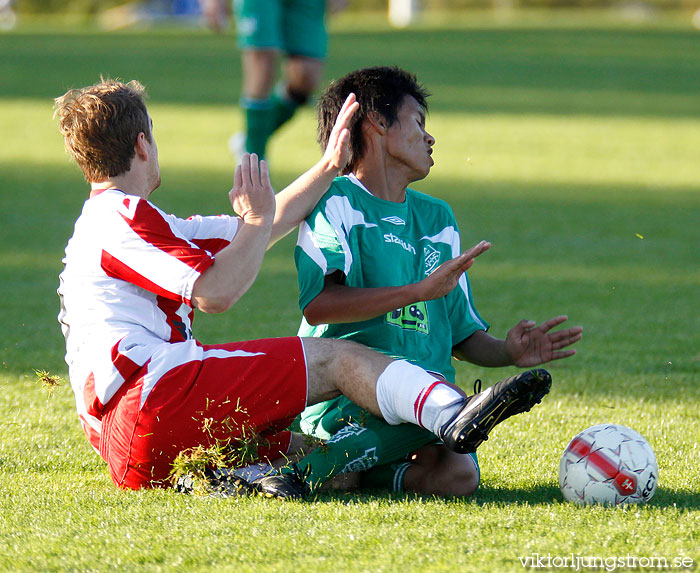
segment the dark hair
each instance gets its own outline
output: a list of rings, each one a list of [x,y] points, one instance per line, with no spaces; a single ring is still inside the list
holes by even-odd
[[[362,134],[362,125],[365,118],[372,112],[380,114],[390,126],[398,119],[398,111],[406,96],[413,96],[424,111],[427,111],[427,99],[430,94],[424,87],[419,84],[414,74],[396,67],[371,67],[354,71],[331,83],[319,98],[317,105],[318,117],[318,141],[324,151],[325,150],[337,116],[345,100],[350,93],[356,94],[359,107],[352,120],[350,145],[351,149],[350,160],[343,172],[345,174],[353,171],[366,150]]]
[[[129,171],[135,152],[134,146],[139,133],[144,132],[149,142],[151,141],[151,131],[148,114],[144,101],[145,89],[138,81],[132,81],[127,84],[117,81],[102,79],[99,83],[80,89],[73,89],[55,100],[55,110],[54,117],[59,116],[59,129],[64,137],[66,149],[79,166],[88,182],[101,182]]]

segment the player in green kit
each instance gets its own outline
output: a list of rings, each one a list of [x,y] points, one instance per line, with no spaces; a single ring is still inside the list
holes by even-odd
[[[538,325],[525,319],[512,328],[504,340],[487,334],[489,325],[477,312],[465,270],[491,245],[483,241],[462,254],[457,223],[448,203],[408,188],[410,184],[427,176],[433,164],[432,149],[435,141],[425,128],[428,95],[412,75],[398,68],[378,67],[355,71],[333,83],[319,99],[319,141],[324,148],[335,118],[347,94],[354,92],[360,105],[351,134],[351,157],[349,163],[301,227],[295,253],[300,289],[300,305],[304,316],[299,335],[354,340],[394,357],[405,358],[452,384],[456,379],[451,357],[484,366],[535,366],[576,353],[567,347],[581,338],[581,327],[551,331],[567,319],[562,315]],[[308,407],[300,418],[301,430],[326,442],[300,463],[312,472],[311,482],[317,484],[338,474],[363,470],[361,485],[444,495],[469,495],[479,486],[479,471],[476,453],[459,454],[445,448],[429,430],[416,426],[392,425],[371,415],[343,397]],[[418,398],[413,406],[418,412],[422,405]]]
[[[327,34],[325,20],[328,0],[232,0],[238,43],[241,53],[243,81],[240,103],[245,118],[245,132],[234,134],[229,141],[229,149],[239,160],[244,152],[255,153],[261,158],[265,158],[269,138],[296,113],[297,109],[305,104],[320,82],[327,51]],[[202,0],[204,14],[213,28],[220,28],[230,0]],[[341,9],[343,2],[336,0],[330,6],[331,11]],[[276,81],[280,60],[282,64],[282,79]]]

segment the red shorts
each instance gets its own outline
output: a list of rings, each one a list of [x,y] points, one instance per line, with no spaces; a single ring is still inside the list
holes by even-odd
[[[258,458],[272,460],[286,454],[292,436],[286,429],[294,418],[305,408],[307,396],[307,372],[303,348],[300,338],[278,338],[214,345],[196,345],[201,351],[200,359],[177,360],[177,345],[171,345],[173,355],[154,359],[124,384],[106,406],[99,445],[100,453],[107,462],[111,476],[116,485],[124,488],[165,487],[174,460],[180,451],[200,445],[205,447],[239,438],[253,430],[263,439],[258,451]],[[170,362],[178,364],[159,375],[154,383],[149,377],[158,366]]]

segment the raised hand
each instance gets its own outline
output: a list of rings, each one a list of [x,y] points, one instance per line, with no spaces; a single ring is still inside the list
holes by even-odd
[[[355,94],[351,93],[346,99],[337,117],[329,138],[323,158],[328,167],[338,172],[346,166],[350,158],[350,130],[352,117],[359,108],[359,104],[356,100]]]
[[[462,274],[473,265],[475,258],[490,248],[491,244],[486,241],[482,241],[456,257],[447,261],[439,266],[433,273],[418,283],[420,290],[420,300],[425,301],[441,298],[453,290],[457,285]]]
[[[267,163],[263,160],[259,161],[257,155],[245,153],[241,158],[241,162],[236,168],[234,175],[234,185],[229,194],[230,201],[235,212],[246,222],[253,222],[268,221],[271,225],[275,212],[275,197],[270,181]]]
[[[519,367],[531,367],[574,355],[577,351],[567,348],[581,339],[583,327],[578,326],[552,332],[552,329],[568,320],[568,316],[562,315],[548,320],[538,326],[535,321],[522,320],[511,329],[506,336],[505,343],[506,350],[512,358],[515,365]]]

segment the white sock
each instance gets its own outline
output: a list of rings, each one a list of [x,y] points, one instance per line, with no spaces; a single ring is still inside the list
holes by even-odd
[[[429,374],[424,370],[403,360],[392,362],[379,376],[376,388],[378,405],[386,422],[392,425],[408,422],[416,424],[437,433],[440,427],[446,423],[458,409],[464,399],[462,395],[449,385]]]

